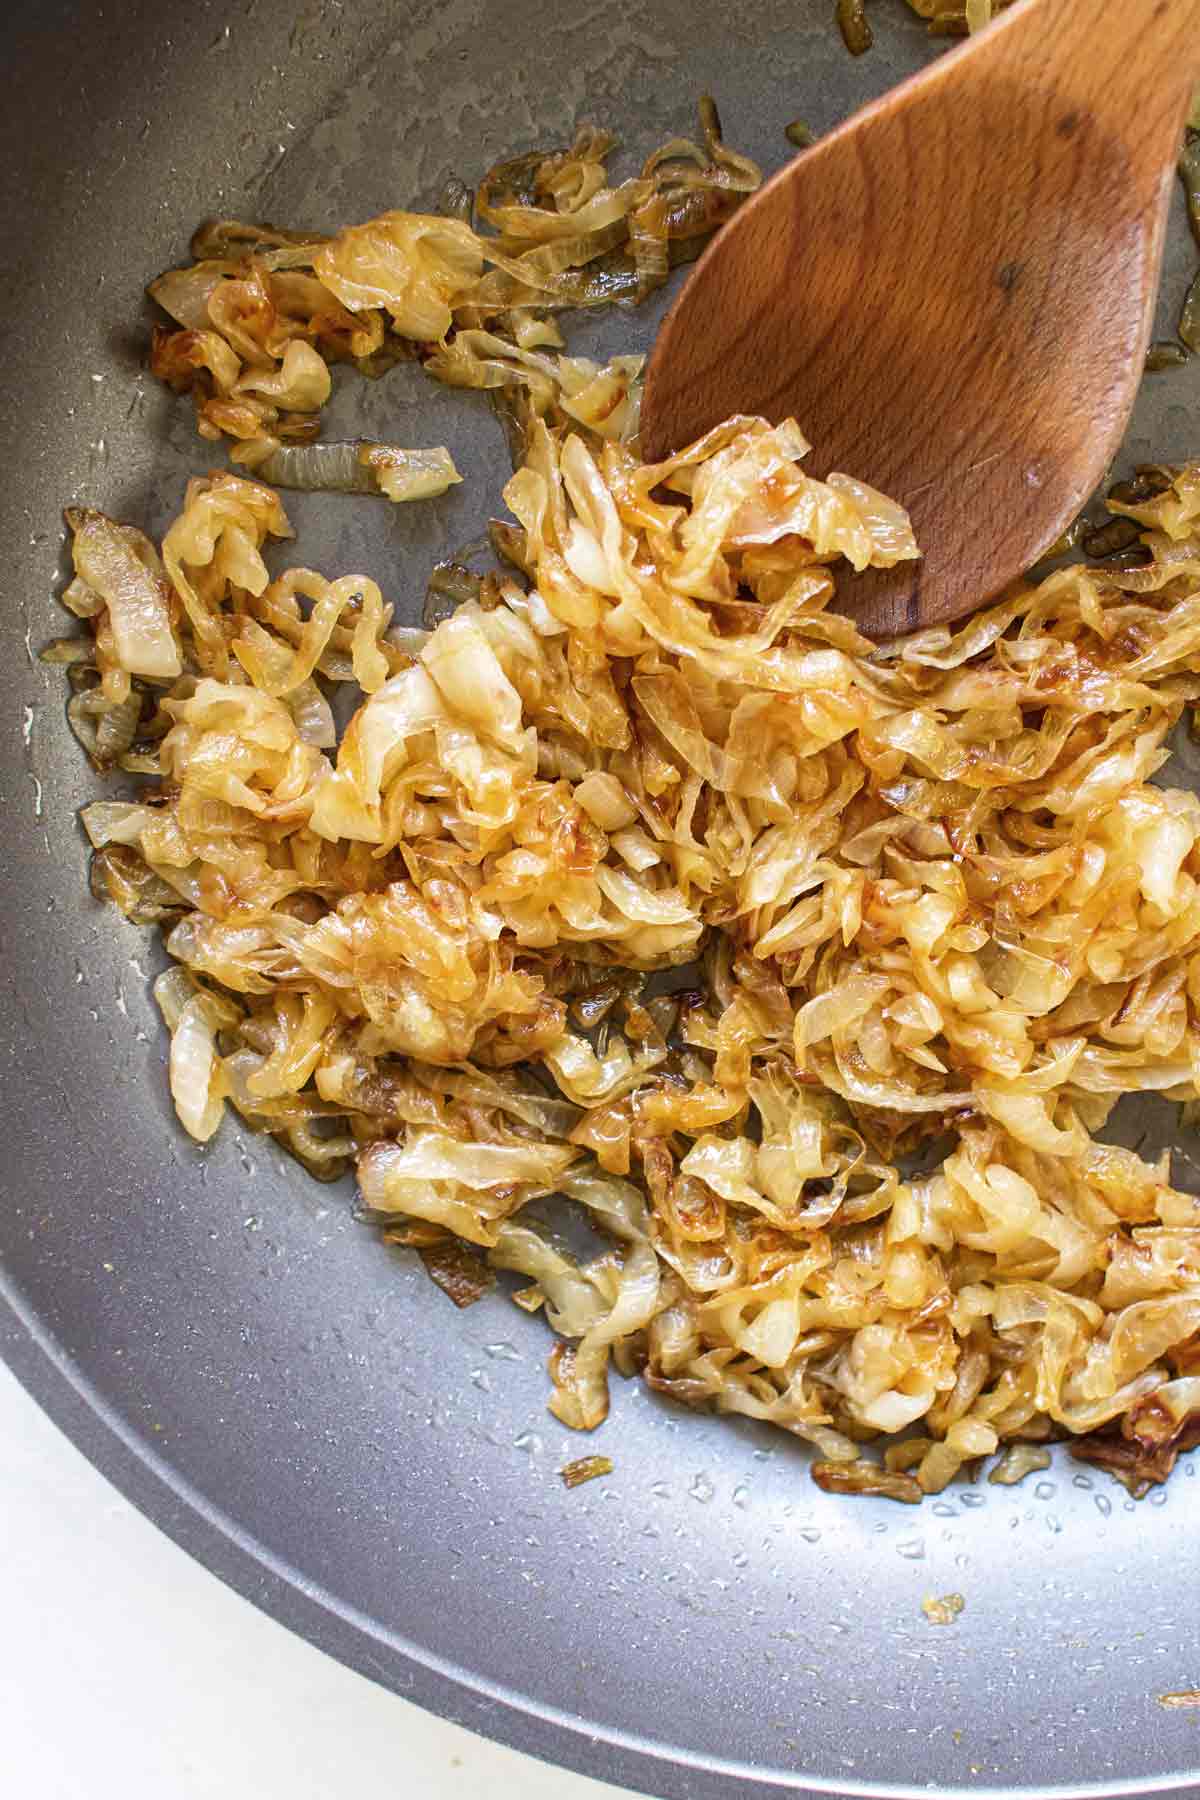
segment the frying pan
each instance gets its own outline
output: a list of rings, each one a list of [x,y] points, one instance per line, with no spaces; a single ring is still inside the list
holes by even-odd
[[[920,64],[932,44],[899,0],[877,0],[875,50],[851,62],[822,0],[563,0],[535,11],[509,0],[367,5],[273,0],[47,0],[6,17],[9,82],[0,127],[6,249],[1,310],[4,858],[0,859],[0,1047],[5,1073],[0,1335],[10,1364],[58,1422],[129,1497],[225,1580],[334,1655],[410,1698],[522,1749],[663,1796],[1155,1792],[1188,1786],[1200,1761],[1195,1717],[1156,1698],[1200,1683],[1200,1657],[1187,1585],[1200,1545],[1193,1467],[1136,1508],[1108,1478],[1062,1459],[1018,1488],[958,1486],[918,1511],[819,1493],[797,1445],[765,1428],[676,1413],[633,1384],[617,1383],[611,1420],[584,1446],[545,1412],[546,1328],[495,1295],[460,1316],[412,1262],[355,1221],[348,1186],[325,1190],[233,1125],[205,1152],[183,1141],[166,1100],[163,1036],[147,994],[158,945],[89,899],[76,809],[97,787],[65,729],[62,686],[29,652],[59,631],[60,506],[84,497],[157,533],[177,507],[185,478],[213,461],[181,406],[145,376],[144,280],[183,256],[191,226],[211,212],[321,227],[432,199],[449,172],[471,178],[503,153],[563,140],[581,116],[616,128],[634,157],[690,123],[699,92],[718,95],[729,140],[772,169],[788,155],[783,124],[800,113],[819,131]],[[339,382],[329,430],[450,446],[466,483],[435,503],[395,509],[374,501],[289,497],[301,561],[335,572],[363,568],[415,620],[430,564],[478,536],[508,468],[488,410],[401,367],[381,383]],[[1131,459],[1195,453],[1195,365],[1148,378],[1127,448]],[[648,345],[654,312],[580,321],[571,340],[584,353]],[[1176,218],[1161,302],[1168,331],[1196,253]],[[556,1471],[584,1448],[612,1455],[612,1477],[567,1493]],[[1174,1115],[1156,1107],[1124,1119],[1127,1141],[1171,1142]],[[933,1628],[920,1602],[953,1591],[967,1602],[956,1625]],[[1200,1149],[1177,1137],[1176,1180],[1200,1173]]]

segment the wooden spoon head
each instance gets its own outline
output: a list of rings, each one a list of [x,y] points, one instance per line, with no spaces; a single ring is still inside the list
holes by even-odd
[[[1123,431],[1140,380],[1161,256],[1172,146],[1182,125],[1185,92],[1147,97],[1137,144],[1082,80],[1036,56],[994,55],[985,35],[866,109],[782,170],[733,218],[699,262],[659,332],[647,377],[642,417],[643,453],[658,460],[733,412],[797,418],[816,448],[807,466],[818,476],[836,468],[869,482],[908,507],[923,554],[921,562],[842,580],[838,602],[872,635],[892,635],[971,613],[1031,565],[1071,522],[1103,476]],[[1020,14],[1006,14],[992,30],[1000,38]]]

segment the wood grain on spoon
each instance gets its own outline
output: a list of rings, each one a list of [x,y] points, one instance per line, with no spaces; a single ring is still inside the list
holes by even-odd
[[[733,413],[797,418],[815,446],[806,466],[820,476],[835,468],[868,481],[910,508],[923,560],[842,580],[838,602],[876,636],[969,614],[1029,566],[1069,524],[1104,475],[1129,417],[1148,342],[1175,158],[1192,85],[1200,71],[1200,0],[1021,0],[982,33],[859,113],[795,160],[745,205],[704,254],[662,326],[648,370],[642,418],[643,454],[656,461]]]

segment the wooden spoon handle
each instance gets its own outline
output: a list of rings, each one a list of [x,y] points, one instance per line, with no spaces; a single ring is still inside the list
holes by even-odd
[[[1123,95],[1140,89],[1140,74],[1151,74],[1158,80],[1188,79],[1187,68],[1194,72],[1200,62],[1196,33],[1196,8],[1187,0],[1027,0],[1009,10],[1011,15],[1027,14],[1019,29],[1025,44],[1061,58],[1097,87],[1118,84]]]
[[[1180,130],[1191,93],[1200,76],[1200,3],[1196,0],[1026,0],[1003,13],[991,30],[1008,33],[1006,74],[1034,90],[1045,85],[1047,70],[1051,70],[1058,110],[1056,129],[1065,138],[1087,124],[1097,124],[1123,138],[1130,130],[1132,104],[1136,104],[1136,137],[1143,142],[1159,126],[1166,138]],[[1143,168],[1156,188],[1158,173],[1143,158]]]

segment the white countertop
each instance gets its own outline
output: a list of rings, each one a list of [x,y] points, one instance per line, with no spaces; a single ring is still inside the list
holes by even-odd
[[[624,1790],[546,1766],[434,1717],[354,1674],[279,1626],[211,1576],[131,1507],[42,1414],[7,1370],[0,1366],[0,1725],[6,1792],[28,1800],[251,1800],[441,1800],[473,1789],[495,1800],[613,1800]]]

